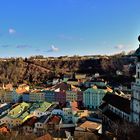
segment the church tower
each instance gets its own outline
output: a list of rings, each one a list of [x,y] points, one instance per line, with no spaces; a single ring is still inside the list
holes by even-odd
[[[132,90],[131,105],[131,121],[136,124],[139,125],[140,125],[140,44],[139,47],[136,51],[134,55],[137,57],[136,70],[136,79],[135,83],[132,84]],[[140,43],[140,35],[138,38],[138,39]]]

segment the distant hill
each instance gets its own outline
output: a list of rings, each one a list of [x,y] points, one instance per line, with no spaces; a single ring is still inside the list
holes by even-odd
[[[22,59],[24,58],[16,58],[0,59],[0,83],[7,83],[12,82],[16,85],[17,83],[21,83],[25,81],[31,83],[36,83],[46,81],[46,80],[57,76],[57,77],[63,74],[73,74],[74,72],[81,73],[91,74],[91,75],[98,72],[98,73],[103,74],[115,74],[117,69],[118,70],[122,71],[123,70],[123,66],[126,65],[132,64],[133,67],[135,59],[130,56],[131,55],[127,56],[125,54],[121,53],[120,54],[109,56],[72,56],[74,57],[63,56],[55,58],[55,57],[44,58],[43,56],[31,56],[33,57]],[[131,72],[133,75],[135,72],[133,69]]]

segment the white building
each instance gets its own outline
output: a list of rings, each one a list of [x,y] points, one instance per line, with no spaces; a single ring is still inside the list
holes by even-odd
[[[106,122],[120,122],[120,120],[130,121],[130,100],[127,98],[122,97],[115,94],[106,94],[103,99],[102,103],[99,108],[102,112],[103,116],[103,121]]]
[[[135,55],[136,56],[138,57],[138,61],[136,65],[136,79],[135,83],[132,83],[132,89],[133,93],[132,91],[131,104],[131,121],[139,125],[140,125],[140,46],[139,44],[139,48],[136,50]]]

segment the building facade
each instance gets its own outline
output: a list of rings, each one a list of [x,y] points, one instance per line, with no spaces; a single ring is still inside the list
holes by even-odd
[[[29,95],[29,101],[32,102],[41,102],[45,101],[45,92],[34,92],[36,93],[32,92],[34,93],[31,92]]]
[[[63,103],[67,102],[66,101],[66,92],[64,91],[58,91],[60,92],[56,92],[56,102]]]
[[[66,92],[66,101],[71,101],[69,102],[78,101],[83,101],[83,92],[79,90],[69,90],[67,91]]]
[[[46,90],[45,93],[45,101],[50,102],[56,102],[56,92],[48,90]]]
[[[106,93],[108,91],[106,91],[102,89],[100,89],[88,88],[88,89],[84,91],[83,96],[83,102],[85,107],[92,109],[97,109],[101,103],[102,99]]]
[[[131,104],[131,121],[136,124],[139,125],[140,125],[140,44],[139,47],[136,51],[134,55],[138,58],[138,60],[136,66],[136,79],[135,83],[132,83],[132,89],[133,93],[132,91]],[[140,35],[139,37],[139,42],[140,40]]]

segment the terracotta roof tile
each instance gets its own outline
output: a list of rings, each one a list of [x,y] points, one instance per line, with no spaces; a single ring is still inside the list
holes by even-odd
[[[52,136],[48,133],[47,134],[36,139],[37,140],[53,140]]]

